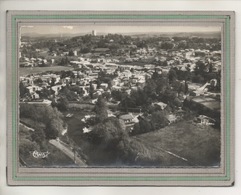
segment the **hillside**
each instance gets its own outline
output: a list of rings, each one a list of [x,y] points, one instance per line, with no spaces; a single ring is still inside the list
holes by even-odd
[[[196,124],[191,121],[184,121],[171,125],[157,131],[135,136],[132,139],[136,140],[146,146],[149,150],[153,158],[157,158],[161,159],[160,166],[184,166],[188,165],[195,166],[218,166],[220,161],[220,131],[211,127],[203,126]]]

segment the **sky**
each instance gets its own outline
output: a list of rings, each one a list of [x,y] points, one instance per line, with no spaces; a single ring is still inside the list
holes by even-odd
[[[41,35],[48,34],[91,34],[92,30],[96,30],[97,35],[100,34],[116,33],[121,34],[130,34],[153,33],[168,33],[197,32],[201,33],[202,32],[221,32],[221,26],[216,25],[208,26],[194,26],[179,24],[181,25],[169,25],[171,24],[165,25],[150,25],[150,24],[145,26],[143,25],[137,25],[133,24],[129,25],[99,25],[101,24],[95,25],[96,24],[88,25],[83,24],[79,25],[49,25],[43,24],[45,25],[21,26],[21,34],[23,35],[28,34],[43,34]]]

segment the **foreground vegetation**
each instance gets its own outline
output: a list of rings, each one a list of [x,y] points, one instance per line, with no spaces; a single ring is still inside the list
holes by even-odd
[[[37,139],[39,132],[37,131],[32,131],[24,125],[20,125],[19,128],[19,153],[20,165],[24,167],[56,167],[71,166],[75,166],[74,162],[67,156],[61,152],[61,151],[50,144],[49,145],[48,140],[44,139],[41,140]],[[36,158],[32,155],[34,151],[41,153],[42,152],[49,153],[46,158]]]
[[[73,124],[69,127],[68,136],[81,148],[83,153],[86,154],[87,160],[89,166],[112,166],[116,167],[129,166],[156,166],[160,167],[169,166],[219,166],[220,158],[220,140],[221,136],[219,130],[212,127],[198,124],[193,121],[191,116],[188,120],[183,120],[153,131],[131,136],[127,132],[116,118],[111,118],[103,119],[102,123],[95,126],[92,132],[84,134],[82,130],[84,126],[80,119],[82,117],[77,115],[70,119],[69,120],[69,124]]]

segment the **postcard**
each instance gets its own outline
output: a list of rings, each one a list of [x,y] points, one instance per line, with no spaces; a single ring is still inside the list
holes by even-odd
[[[234,157],[233,153],[234,137],[234,12],[139,12],[49,11],[7,11],[7,32],[8,106],[8,168],[8,185],[68,185],[93,186],[97,185],[118,186],[229,186],[234,183]]]

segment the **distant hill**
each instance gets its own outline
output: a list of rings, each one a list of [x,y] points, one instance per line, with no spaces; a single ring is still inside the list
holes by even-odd
[[[150,33],[141,34],[135,33],[137,34],[128,34],[132,37],[140,37],[138,38],[153,37],[153,36],[156,37],[160,36],[163,37],[190,37],[195,36],[205,38],[221,38],[221,33],[219,32],[185,32],[177,33],[173,32],[167,33],[154,33],[150,32]]]
[[[123,35],[127,35],[132,37],[135,38],[139,37],[140,38],[157,37],[161,36],[162,37],[188,37],[195,36],[205,38],[221,38],[221,33],[219,32],[184,32],[178,33],[174,32],[166,33],[158,33],[154,32],[140,33],[137,32],[133,33],[122,33]],[[65,33],[61,34],[62,33],[56,34],[48,34],[30,33],[26,33],[21,37],[36,38],[68,38],[72,37],[83,36],[87,34],[85,33],[77,33],[73,34],[69,33]],[[103,33],[99,32],[98,35],[106,35]]]

